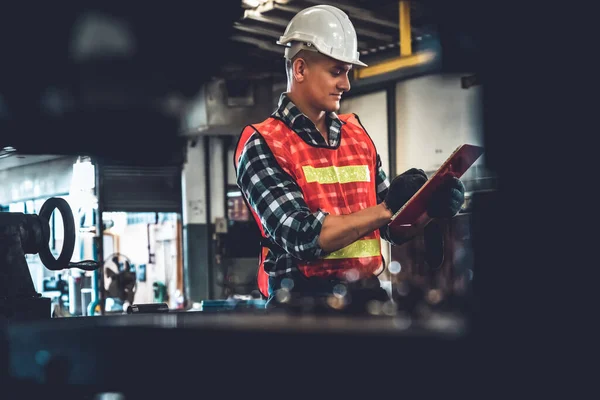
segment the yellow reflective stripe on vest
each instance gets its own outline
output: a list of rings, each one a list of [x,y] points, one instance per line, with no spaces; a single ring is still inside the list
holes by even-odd
[[[353,243],[346,247],[331,253],[324,259],[338,259],[353,258],[372,257],[380,255],[380,239],[368,239],[366,240],[359,240]]]
[[[307,183],[317,182],[321,184],[343,183],[360,182],[370,182],[370,176],[369,167],[366,165],[357,165],[355,166],[344,166],[340,167],[334,166],[317,168],[310,166],[304,166],[302,167]]]

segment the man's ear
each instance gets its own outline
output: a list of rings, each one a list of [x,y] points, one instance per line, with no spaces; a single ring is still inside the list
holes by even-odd
[[[307,63],[305,62],[307,61],[300,57],[296,59],[295,59],[292,65],[292,71],[294,79],[298,82],[303,82],[305,78],[306,72]]]

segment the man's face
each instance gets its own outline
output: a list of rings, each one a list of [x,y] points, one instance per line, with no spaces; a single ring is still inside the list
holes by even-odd
[[[338,61],[326,56],[319,55],[312,60],[308,64],[306,80],[306,92],[313,104],[320,109],[329,112],[337,112],[340,107],[340,102],[342,94],[350,90],[349,73],[353,65]]]

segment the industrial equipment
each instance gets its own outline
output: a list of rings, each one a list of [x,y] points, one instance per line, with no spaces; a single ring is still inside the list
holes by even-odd
[[[0,315],[9,320],[26,320],[45,319],[51,317],[51,299],[42,297],[35,289],[24,254],[39,254],[40,259],[46,268],[55,271],[71,268],[78,268],[83,270],[92,271],[98,268],[98,263],[90,260],[78,262],[70,262],[73,253],[75,242],[75,228],[73,216],[70,206],[64,199],[54,197],[47,200],[41,208],[39,214],[10,213],[4,212],[0,213]],[[49,220],[55,208],[61,213],[64,230],[64,243],[59,257],[55,258],[52,254],[48,245],[50,234]]]

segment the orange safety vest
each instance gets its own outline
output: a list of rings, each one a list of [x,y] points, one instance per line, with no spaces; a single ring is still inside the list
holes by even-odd
[[[303,192],[304,198],[311,212],[315,212],[320,209],[332,215],[344,215],[377,205],[376,191],[377,157],[375,146],[355,114],[343,114],[338,116],[342,122],[340,143],[337,148],[327,148],[310,145],[303,140],[281,120],[271,117],[261,123],[246,126],[240,136],[234,157],[234,164],[237,172],[239,158],[250,136],[256,131],[262,136],[282,169],[293,178]],[[375,273],[382,265],[382,259],[379,230],[375,230],[357,241],[318,260],[308,262],[297,260],[298,269],[307,277],[313,276],[346,278],[348,271],[354,270],[359,277]],[[259,291],[268,298],[268,275],[264,269],[264,262],[270,249],[263,244],[259,257],[258,282]],[[263,238],[267,238],[259,217],[253,209],[249,207]]]

